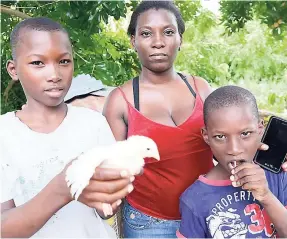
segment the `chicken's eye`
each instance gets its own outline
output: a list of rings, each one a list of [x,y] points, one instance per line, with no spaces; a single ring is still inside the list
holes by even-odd
[[[150,150],[150,148],[147,148],[147,150]]]

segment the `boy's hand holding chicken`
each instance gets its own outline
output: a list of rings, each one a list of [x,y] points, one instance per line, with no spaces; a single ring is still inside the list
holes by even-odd
[[[99,212],[99,203],[100,205],[105,217],[114,213],[114,209],[118,207],[121,202],[120,195],[124,195],[123,198],[134,189],[130,184],[127,189],[125,188],[110,197],[101,195],[101,193],[95,194],[95,192],[100,186],[103,190],[105,184],[109,183],[110,187],[106,185],[105,191],[113,193],[115,188],[123,186],[127,183],[125,178],[113,184],[111,184],[113,177],[110,178],[110,183],[105,181],[101,182],[100,173],[102,169],[99,168],[124,170],[121,176],[124,177],[130,176],[129,180],[132,182],[135,178],[133,176],[141,173],[145,163],[144,158],[151,157],[159,161],[159,154],[156,143],[149,138],[142,136],[132,136],[127,139],[128,140],[116,142],[114,145],[94,148],[89,151],[82,154],[67,167],[65,179],[70,190],[71,196],[77,200],[81,201],[90,206],[96,208]],[[97,202],[94,200],[96,196],[102,199]],[[96,167],[99,170],[97,175],[97,170],[95,171]],[[89,203],[92,198],[94,202]]]

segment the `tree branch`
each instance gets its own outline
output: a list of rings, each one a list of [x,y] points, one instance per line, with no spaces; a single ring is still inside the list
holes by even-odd
[[[74,53],[86,63],[90,63],[90,62],[86,60],[78,53],[74,50]]]
[[[30,18],[30,16],[24,13],[14,9],[8,8],[10,7],[6,7],[2,5],[1,4],[1,9],[0,7],[1,13],[5,13],[9,15],[11,15],[24,19]]]

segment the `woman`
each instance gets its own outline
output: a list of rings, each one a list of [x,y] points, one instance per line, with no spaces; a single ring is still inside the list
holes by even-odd
[[[176,231],[179,226],[180,215],[178,206],[180,194],[202,174],[206,173],[213,165],[211,152],[209,148],[204,142],[201,136],[200,130],[203,125],[202,107],[203,101],[210,93],[211,89],[207,82],[201,78],[190,76],[185,76],[177,73],[174,68],[174,61],[182,43],[182,38],[185,28],[180,12],[172,2],[154,1],[145,1],[140,3],[132,15],[128,31],[133,46],[139,57],[142,67],[139,77],[127,82],[123,86],[112,91],[107,100],[104,113],[117,140],[123,140],[132,135],[138,134],[147,136],[155,140],[159,148],[161,159],[158,163],[151,159],[146,159],[146,165],[143,175],[135,180],[133,192],[128,197],[123,209],[123,215],[124,237],[176,237]]]
[[[142,68],[140,75],[111,92],[106,102],[104,113],[117,140],[123,140],[132,135],[144,135],[154,139],[158,146],[161,158],[159,162],[152,159],[146,159],[146,165],[142,176],[136,178],[133,192],[127,196],[123,211],[123,223],[124,237],[131,238],[175,238],[180,221],[179,204],[179,197],[184,190],[197,179],[199,175],[207,173],[213,166],[211,149],[206,145],[201,136],[201,128],[203,124],[203,102],[210,93],[211,88],[206,81],[198,77],[182,75],[174,70],[174,61],[182,43],[182,35],[185,29],[184,23],[179,11],[172,2],[156,1],[143,1],[133,12],[128,30],[133,48],[137,52]]]

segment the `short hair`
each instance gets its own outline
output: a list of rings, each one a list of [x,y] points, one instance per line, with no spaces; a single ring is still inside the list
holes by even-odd
[[[36,17],[32,18],[28,18],[20,22],[16,25],[11,33],[10,38],[10,43],[12,51],[12,56],[14,60],[16,57],[16,47],[19,41],[20,35],[22,30],[27,29],[27,30],[46,31],[46,32],[61,31],[67,34],[68,36],[68,32],[60,24],[56,22],[51,19],[44,17]]]
[[[221,87],[212,92],[206,99],[204,103],[204,107],[203,111],[204,117],[204,121],[205,125],[207,125],[208,117],[211,112],[222,108],[234,106],[238,106],[249,105],[252,111],[254,117],[259,120],[259,114],[256,99],[253,94],[249,91],[241,87],[230,85],[228,86]]]
[[[172,1],[150,1],[146,0],[148,1],[142,1],[136,8],[132,14],[129,26],[127,32],[129,36],[135,35],[135,32],[139,15],[151,9],[156,9],[156,10],[160,9],[164,9],[169,11],[175,15],[177,23],[180,36],[184,33],[185,29],[185,24],[183,19],[179,10]]]

